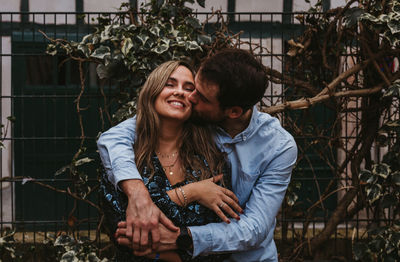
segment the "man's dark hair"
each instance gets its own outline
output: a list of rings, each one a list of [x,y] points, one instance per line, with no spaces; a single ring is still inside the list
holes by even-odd
[[[245,111],[247,110],[261,100],[268,85],[265,68],[254,56],[245,50],[235,49],[225,49],[206,59],[201,65],[199,71],[199,76],[201,81],[218,85],[219,91],[217,98],[222,109],[233,106],[239,106]]]

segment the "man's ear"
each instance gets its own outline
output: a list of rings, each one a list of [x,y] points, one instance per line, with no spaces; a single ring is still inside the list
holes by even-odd
[[[232,106],[234,107],[230,107],[226,109],[225,110],[226,115],[231,119],[235,119],[241,117],[243,113],[243,109],[241,107],[237,106]]]

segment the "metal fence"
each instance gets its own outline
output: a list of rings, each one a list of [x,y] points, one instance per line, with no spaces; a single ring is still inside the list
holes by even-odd
[[[80,41],[83,36],[91,32],[98,18],[105,14],[95,13],[0,13],[0,47],[1,111],[4,148],[1,149],[0,234],[4,234],[6,228],[16,228],[21,242],[41,242],[49,232],[76,230],[77,234],[86,235],[92,238],[98,222],[98,212],[85,203],[72,201],[71,197],[64,193],[60,193],[29,181],[29,177],[63,191],[72,181],[64,174],[55,176],[56,171],[69,163],[78,148],[81,139],[79,122],[74,101],[80,91],[79,74],[76,63],[69,61],[64,63],[65,57],[53,57],[45,55],[44,51],[48,42],[38,30],[45,32],[49,37]],[[264,64],[280,72],[289,72],[286,62],[287,40],[294,39],[302,32],[304,25],[295,19],[296,13],[227,13],[223,15],[231,19],[229,29],[234,32],[244,31],[240,37],[241,41],[262,46],[256,54],[261,58]],[[104,106],[104,99],[99,87],[101,86],[107,97],[117,97],[117,89],[110,84],[99,83],[93,66],[86,69],[88,92],[80,99],[87,109],[81,113],[85,122],[85,134],[88,150],[95,152],[95,141],[99,131],[109,128],[109,123],[103,126],[99,113],[99,108]],[[302,187],[298,192],[303,208],[313,202],[331,179],[336,179],[338,184],[349,185],[349,172],[346,167],[342,179],[333,176],[331,168],[318,155],[303,151],[309,155],[313,166],[305,164],[294,172],[292,180],[302,182]],[[277,242],[280,248],[285,248],[285,241],[295,238],[296,232],[303,230],[304,217],[291,213],[281,212],[278,217]],[[324,202],[324,207],[313,219],[308,230],[311,237],[321,229],[335,206],[339,195],[335,193]],[[334,239],[358,237],[363,230],[362,222],[368,221],[368,215],[348,220],[337,229]],[[283,84],[270,84],[260,107],[264,107],[285,102],[288,87]],[[350,110],[344,117],[342,138],[344,143],[349,146],[355,138],[351,130],[356,130],[360,124],[358,119]],[[330,111],[322,108],[318,113],[321,126],[328,127],[333,117]],[[304,144],[304,140],[322,139],[327,133],[312,137],[295,137],[297,143]],[[88,168],[89,179],[94,186],[97,179],[96,168]],[[213,22],[210,13],[198,13],[199,20]],[[15,122],[11,125],[7,120],[7,116],[15,116]],[[333,159],[342,157],[338,152],[330,152]],[[283,113],[279,117],[284,126],[286,119]],[[113,16],[118,15],[112,13],[106,15]],[[247,44],[241,48],[248,48]]]

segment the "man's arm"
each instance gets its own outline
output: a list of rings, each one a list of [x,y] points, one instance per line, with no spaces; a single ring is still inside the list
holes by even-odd
[[[101,135],[97,142],[99,153],[104,167],[110,181],[115,185],[117,190],[119,189],[119,182],[123,180],[132,179],[142,179],[140,174],[137,169],[135,162],[135,157],[133,147],[135,136],[136,117],[133,117],[124,121],[101,134]]]
[[[115,186],[118,191],[120,186],[123,191],[128,197],[128,206],[126,211],[127,231],[127,237],[133,238],[133,248],[145,247],[149,244],[148,235],[151,231],[153,247],[154,249],[158,245],[160,238],[158,223],[161,223],[171,230],[179,230],[173,224],[158,208],[153,202],[144,184],[135,164],[133,146],[135,138],[135,133],[136,117],[127,120],[103,133],[100,137],[97,143],[102,162],[109,179]]]
[[[233,252],[250,250],[258,246],[267,236],[274,227],[275,223],[275,218],[280,208],[288,185],[290,181],[291,170],[297,158],[297,148],[293,140],[289,140],[283,149],[260,175],[255,184],[244,210],[244,214],[240,216],[240,221],[233,220],[231,224],[221,223],[214,223],[202,226],[193,226],[189,227],[193,241],[193,256],[204,255],[221,252]]]

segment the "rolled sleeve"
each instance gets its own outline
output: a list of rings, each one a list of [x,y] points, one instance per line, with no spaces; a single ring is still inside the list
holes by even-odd
[[[120,181],[130,179],[142,179],[140,174],[137,169],[135,162],[135,157],[133,147],[135,136],[135,131],[136,117],[134,117],[124,121],[105,132],[101,135],[97,142],[97,145],[102,162],[111,184],[112,182],[118,190],[119,189],[118,184]]]
[[[289,183],[292,169],[297,159],[297,148],[295,142],[291,140],[284,145],[274,158],[259,176],[251,191],[250,197],[245,206],[244,210],[244,214],[240,216],[240,220],[238,221],[232,219],[230,224],[222,223],[215,223],[202,226],[189,227],[193,238],[193,256],[204,255],[215,253],[247,251],[258,248],[260,244],[264,242],[269,243],[274,240],[270,230],[274,230],[276,222],[275,218],[279,210]]]

